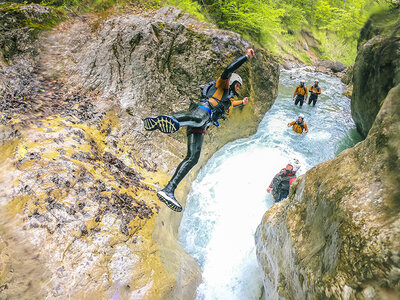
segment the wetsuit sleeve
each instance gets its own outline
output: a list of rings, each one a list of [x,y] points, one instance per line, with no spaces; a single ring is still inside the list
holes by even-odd
[[[322,88],[318,87],[317,94],[321,94],[321,89]]]
[[[282,180],[282,171],[280,172],[273,178],[272,182],[273,186],[278,187]]]
[[[312,91],[313,86],[311,86],[310,85],[309,92],[313,92]]]
[[[234,99],[231,100],[233,107],[235,107],[243,104],[243,100],[232,100]]]
[[[228,89],[229,87],[229,79],[222,79],[220,76],[217,80],[216,84],[216,88],[218,89],[222,88],[223,89]]]
[[[299,87],[297,86],[294,93],[293,97],[295,97],[297,93]]]
[[[273,188],[274,183],[276,182],[276,178],[281,174],[279,173],[277,173],[274,177],[269,186],[269,188]]]
[[[248,60],[247,56],[245,55],[232,62],[228,67],[226,67],[221,76],[222,79],[229,79],[233,72],[239,68],[242,64]]]
[[[308,132],[308,127],[306,123],[304,122],[305,133],[306,132]]]
[[[306,86],[304,90],[305,90],[305,98],[306,100],[308,96],[308,92]]]
[[[297,122],[295,121],[291,122],[290,121],[289,125],[292,126]]]

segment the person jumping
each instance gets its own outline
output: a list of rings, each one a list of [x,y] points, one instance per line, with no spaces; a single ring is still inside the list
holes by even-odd
[[[179,202],[175,199],[174,192],[178,185],[192,168],[196,165],[200,157],[204,136],[208,127],[212,124],[219,126],[218,120],[227,118],[231,113],[234,106],[245,105],[249,102],[247,96],[241,100],[235,100],[234,97],[239,95],[238,93],[243,83],[242,79],[238,74],[232,73],[248,60],[254,57],[255,53],[253,49],[247,49],[245,55],[237,59],[226,68],[218,79],[209,83],[203,88],[201,101],[197,104],[192,106],[188,111],[182,111],[174,113],[171,115],[160,115],[156,117],[149,117],[144,119],[144,129],[148,131],[159,130],[164,133],[170,134],[175,132],[185,125],[187,128],[187,152],[186,156],[178,166],[172,178],[164,188],[157,192],[157,197],[171,209],[178,212],[182,211],[182,207]]]

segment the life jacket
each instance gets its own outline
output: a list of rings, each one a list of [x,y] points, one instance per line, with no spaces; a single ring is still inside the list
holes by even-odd
[[[294,125],[297,125],[301,127],[303,131],[305,129],[304,122],[303,120],[300,124],[297,120]]]
[[[321,92],[321,88],[318,86],[313,85],[310,87],[310,91],[314,92],[315,93],[320,93]]]
[[[296,91],[297,91],[297,95],[299,95],[304,96],[306,93],[306,88],[304,85],[303,87],[297,86]]]
[[[214,115],[214,118],[220,118],[220,117],[224,118],[225,116],[225,112],[228,112],[232,104],[230,100],[232,98],[235,96],[235,93],[230,90],[232,89],[225,90],[221,98],[221,99],[214,97],[213,96],[217,90],[216,83],[215,79],[214,81],[209,82],[206,86],[204,86],[202,90],[201,101],[204,102],[208,102],[210,98],[215,100],[216,105],[211,104],[212,111]]]
[[[297,133],[302,134],[305,129],[305,123],[303,122],[300,123],[296,120],[294,124],[293,123],[293,128],[291,129]]]

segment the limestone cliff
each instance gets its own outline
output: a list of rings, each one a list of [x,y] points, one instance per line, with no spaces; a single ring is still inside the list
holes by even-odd
[[[372,123],[371,129],[360,125],[367,137],[351,149],[345,150],[336,158],[316,166],[295,181],[288,199],[274,205],[265,215],[256,232],[257,256],[264,273],[264,286],[267,299],[398,299],[400,295],[400,190],[398,185],[400,181],[400,167],[399,163],[400,149],[400,86],[399,82],[400,70],[392,68],[394,59],[398,58],[399,38],[394,36],[385,39],[375,38],[361,46],[354,69],[354,92],[352,100],[353,113],[360,117],[358,121],[364,124]],[[372,95],[360,102],[358,91],[364,91],[364,96],[374,88],[378,89],[373,102],[367,99],[372,99]],[[368,79],[363,81],[358,80],[361,68]],[[363,112],[380,110],[371,123],[372,115]],[[389,76],[385,67],[390,68],[396,72]],[[386,57],[393,52],[392,58]],[[382,94],[385,89],[388,93]]]
[[[353,90],[351,106],[353,118],[360,133],[366,137],[378,113],[389,90],[400,83],[400,7],[373,15],[363,28],[360,36],[358,53],[353,72]]]
[[[156,12],[148,11],[138,15],[126,13],[101,19],[94,15],[79,16],[61,23],[56,27],[38,36],[36,51],[16,53],[1,65],[0,142],[1,157],[0,186],[0,298],[27,299],[106,299],[119,296],[123,299],[192,299],[201,278],[198,265],[177,243],[177,233],[181,216],[158,202],[155,192],[166,183],[180,160],[185,156],[186,144],[185,131],[167,137],[158,132],[143,132],[141,119],[147,116],[187,109],[191,101],[197,101],[201,86],[219,76],[225,66],[245,51],[249,44],[234,33],[218,30],[174,8],[164,8]],[[236,110],[230,119],[222,123],[219,129],[211,128],[205,138],[205,145],[201,160],[176,192],[183,205],[191,181],[200,167],[213,153],[227,142],[254,133],[258,123],[272,104],[277,94],[279,70],[274,58],[260,49],[256,49],[256,57],[238,70],[245,82],[243,96],[250,95],[250,104]]]

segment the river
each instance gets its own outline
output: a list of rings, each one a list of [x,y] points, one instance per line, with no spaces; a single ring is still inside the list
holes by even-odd
[[[361,139],[356,130],[350,111],[350,100],[342,95],[344,86],[339,79],[322,73],[308,72],[303,68],[281,71],[278,97],[272,107],[266,114],[259,126],[257,133],[249,138],[241,139],[226,145],[215,154],[200,171],[196,179],[192,184],[188,197],[179,232],[179,240],[184,249],[195,258],[201,267],[203,280],[197,291],[197,299],[247,299],[260,299],[262,292],[262,279],[255,252],[254,233],[264,214],[273,204],[272,196],[265,191],[275,174],[286,166],[288,159],[295,157],[301,161],[301,168],[297,175],[304,174],[307,170],[322,162],[333,158],[344,149],[351,147]],[[293,92],[300,79],[304,79],[308,88],[313,84],[315,78],[319,79],[322,92],[315,107],[304,104],[302,109],[294,105],[292,100]],[[297,134],[287,127],[288,123],[296,119],[301,112],[305,115],[305,121],[309,128],[309,133],[302,135]]]

